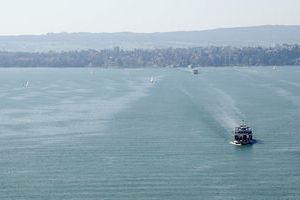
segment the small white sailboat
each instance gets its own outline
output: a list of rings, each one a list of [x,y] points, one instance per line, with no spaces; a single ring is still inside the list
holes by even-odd
[[[29,86],[29,82],[27,81],[26,80],[25,88],[28,88]]]
[[[149,81],[151,82],[149,83],[154,83],[154,79],[153,76],[151,76]]]

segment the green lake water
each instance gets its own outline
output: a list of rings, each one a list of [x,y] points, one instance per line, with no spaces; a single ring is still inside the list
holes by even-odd
[[[294,67],[278,67],[274,70],[270,67],[249,67],[199,68],[199,75],[193,75],[188,69],[94,69],[4,68],[0,69],[0,200],[7,200],[64,200],[187,200],[210,199],[226,200],[233,199],[265,199],[269,200],[300,199],[300,66]],[[253,129],[254,137],[257,141],[254,145],[238,147],[230,144],[234,129],[244,119]],[[154,77],[154,83],[150,83],[150,76]]]

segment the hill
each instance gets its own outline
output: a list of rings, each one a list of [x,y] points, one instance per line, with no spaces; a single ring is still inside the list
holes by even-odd
[[[128,32],[112,33],[50,33],[43,35],[31,35],[9,36],[0,36],[0,51],[30,52],[62,51],[96,49],[94,50],[109,49],[118,46],[123,49],[130,49],[141,48],[145,49],[162,48],[166,48],[170,47],[177,48],[184,47],[182,48],[204,46],[228,46],[243,47],[248,46],[252,47],[259,46],[267,47],[276,45],[277,44],[300,44],[300,26],[266,25],[268,26],[229,28],[216,29],[212,30],[196,31],[167,32],[159,33],[132,33]]]

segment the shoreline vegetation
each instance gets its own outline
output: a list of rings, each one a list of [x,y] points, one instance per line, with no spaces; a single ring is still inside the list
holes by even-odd
[[[194,67],[215,66],[267,66],[290,65],[300,65],[300,45],[296,44],[292,45],[288,44],[284,44],[271,47],[244,47],[222,46],[199,47],[189,48],[174,48],[152,49],[143,49],[125,50],[115,46],[113,49],[97,50],[64,51],[58,52],[51,51],[41,53],[23,52],[14,52],[0,51],[0,67],[100,67],[107,68],[111,67],[128,68],[155,67],[186,67],[190,65]]]

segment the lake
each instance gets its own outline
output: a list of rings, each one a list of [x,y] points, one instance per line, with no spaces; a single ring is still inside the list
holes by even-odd
[[[60,199],[85,200],[182,200],[214,199],[222,200],[247,199],[265,199],[269,200],[300,199],[300,66],[290,67],[282,66],[275,69],[271,67],[200,67],[198,75],[194,75],[187,69],[127,69],[71,68],[56,69],[46,68],[0,68],[0,200],[37,199],[55,200]],[[253,134],[257,142],[248,146],[236,146],[229,144],[233,137],[233,128],[238,125],[243,120],[253,128]],[[155,82],[149,82],[151,76]]]

